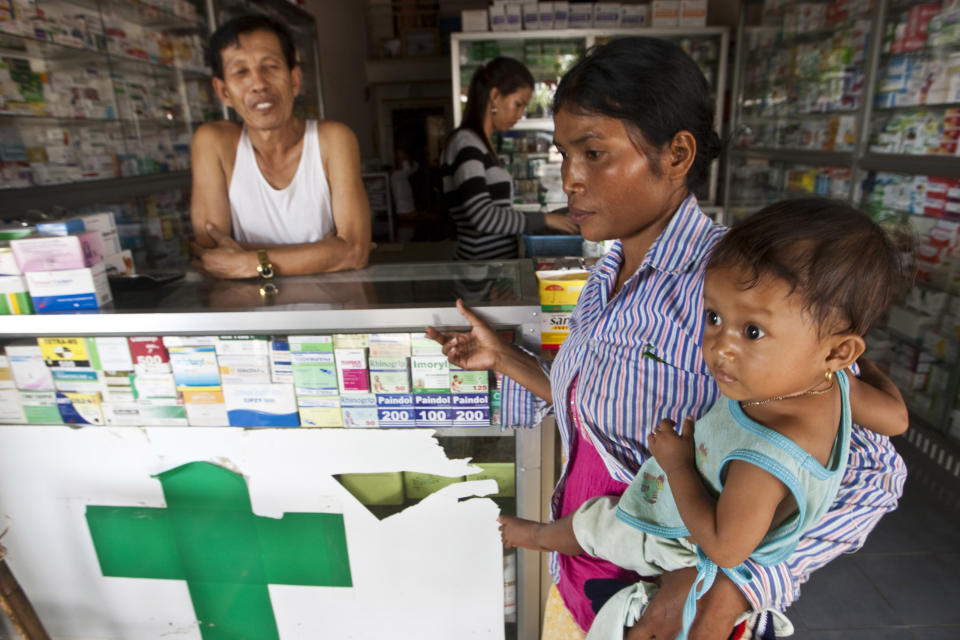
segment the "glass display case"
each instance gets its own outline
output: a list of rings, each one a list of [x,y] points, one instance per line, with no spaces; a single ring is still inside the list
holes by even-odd
[[[960,120],[958,109],[960,69],[953,58],[960,39],[960,9],[954,4],[891,0],[861,0],[796,4],[779,0],[745,2],[741,12],[733,85],[732,147],[725,191],[728,224],[778,199],[803,195],[820,195],[846,200],[870,213],[902,247],[916,275],[913,288],[889,313],[882,327],[870,333],[868,354],[880,362],[903,392],[915,420],[960,440],[960,357],[960,288],[957,247],[960,243],[960,164],[957,154]]]
[[[437,344],[422,337],[425,326],[465,327],[453,301],[460,297],[503,336],[536,352],[540,345],[540,311],[537,283],[529,260],[486,263],[394,264],[319,276],[278,277],[269,282],[213,280],[193,273],[167,285],[135,281],[114,289],[114,303],[94,314],[7,316],[0,326],[6,368],[16,382],[3,388],[1,437],[16,437],[10,429],[58,429],[50,423],[66,423],[84,429],[108,429],[122,439],[128,430],[162,428],[152,438],[183,439],[184,446],[212,437],[209,428],[251,427],[278,450],[307,427],[373,427],[382,431],[432,429],[449,460],[472,458],[500,489],[490,496],[504,512],[538,520],[552,485],[544,476],[542,450],[552,451],[552,436],[537,429],[500,428],[498,379],[490,372],[450,371]],[[540,553],[512,550],[504,554],[504,625],[507,639],[539,636]],[[339,481],[381,520],[415,505],[442,486],[464,479],[417,474],[416,485],[383,496],[384,478],[350,477]],[[256,412],[240,410],[244,393],[252,403],[283,395],[291,407],[288,417],[254,418]],[[417,471],[417,462],[400,458],[396,468]],[[462,554],[456,539],[434,542]],[[396,575],[384,577],[388,584],[398,584]]]
[[[210,86],[210,74],[203,57],[208,28],[202,9],[188,1],[162,6],[131,0],[42,0],[36,3],[0,2],[0,184],[15,207],[19,196],[29,197],[31,188],[185,171],[189,168],[189,142],[196,124],[219,117],[219,108]]]
[[[451,71],[453,82],[453,103],[454,125],[459,126],[469,84],[475,69],[498,56],[512,57],[524,63],[535,77],[535,88],[525,116],[512,130],[499,136],[499,151],[502,159],[515,178],[515,199],[520,203],[564,206],[566,202],[559,187],[560,156],[553,150],[551,101],[559,79],[590,47],[618,37],[637,35],[670,39],[679,43],[700,65],[716,99],[716,129],[721,132],[726,78],[729,33],[727,27],[701,27],[697,28],[593,29],[578,29],[505,32],[455,33],[451,35]],[[705,205],[716,201],[718,165],[715,161],[705,192],[697,195]]]

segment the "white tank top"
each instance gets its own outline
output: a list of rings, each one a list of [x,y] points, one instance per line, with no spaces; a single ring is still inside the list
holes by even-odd
[[[272,187],[262,175],[245,124],[238,144],[236,158],[228,194],[231,210],[233,238],[240,242],[272,244],[290,244],[319,241],[335,229],[332,212],[330,190],[323,167],[317,134],[316,120],[307,120],[300,161],[294,177],[288,186],[279,190]]]

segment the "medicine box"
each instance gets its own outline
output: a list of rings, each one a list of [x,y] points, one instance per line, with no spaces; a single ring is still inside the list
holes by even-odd
[[[453,404],[451,394],[438,394],[414,394],[414,400],[415,422],[417,427],[447,427],[452,426],[453,416]]]
[[[28,424],[62,424],[55,391],[21,391],[20,396],[21,404]]]
[[[387,357],[378,357],[370,356],[369,363],[370,389],[377,394],[407,394],[411,393],[409,366],[409,359],[404,357],[395,358]]]
[[[230,426],[260,426],[293,427],[300,426],[299,417],[293,385],[283,384],[256,385],[246,384],[224,385],[222,387]]]
[[[678,26],[683,27],[702,27],[707,25],[707,0],[681,0],[678,21]]]
[[[298,396],[297,399],[301,425],[305,427],[343,427],[343,419],[339,396]]]
[[[26,278],[34,310],[38,313],[51,313],[69,311],[93,310],[103,307],[112,301],[112,297],[103,263],[91,268],[72,269],[57,271],[36,271],[27,273]]]
[[[135,371],[147,373],[168,373],[172,371],[169,361],[169,355],[161,337],[155,336],[132,336],[127,338],[134,365]]]
[[[463,32],[481,32],[489,30],[488,21],[488,11],[485,9],[471,9],[469,10],[461,10],[461,28]]]
[[[28,292],[26,280],[23,276],[17,275],[0,275],[0,315],[12,315],[33,314],[33,309],[31,299]]]
[[[620,27],[621,15],[621,4],[618,2],[595,2],[594,9],[593,28],[602,29],[616,28]]]
[[[111,426],[138,426],[143,424],[139,409],[139,404],[136,402],[115,402],[105,401],[101,403],[101,409],[106,425]]]
[[[472,393],[468,394],[451,394],[453,426],[460,427],[486,427],[490,425],[490,406],[488,393]]]
[[[554,7],[555,3],[550,1],[541,1],[536,4],[539,10],[538,26],[540,30],[554,29]]]
[[[310,396],[337,395],[339,391],[336,369],[333,353],[313,352],[291,352],[290,356],[292,361],[291,365],[293,382],[297,395]]]
[[[39,223],[35,226],[36,231],[39,235],[52,236],[64,236],[82,233],[86,231],[92,231],[95,229],[87,229],[84,220],[78,217],[65,220]]]
[[[35,236],[11,241],[10,244],[21,272],[53,271],[79,269],[100,264],[104,258],[104,247],[102,235],[98,232],[85,232],[80,234],[65,236]]]
[[[8,246],[0,246],[0,275],[20,275],[21,271],[17,263],[12,249]]]
[[[647,4],[639,4],[635,5],[627,4],[622,4],[620,11],[621,15],[620,22],[620,28],[642,28],[650,26],[650,6]]]
[[[139,399],[138,403],[142,424],[146,426],[189,426],[185,405],[181,401],[173,399]]]
[[[58,391],[56,394],[57,404],[62,422],[68,424],[93,425],[105,425],[105,420],[100,407],[100,395],[96,393],[84,393],[62,392]]]
[[[5,424],[24,424],[28,421],[21,402],[20,392],[13,388],[2,388],[0,391],[0,423]]]
[[[369,335],[369,354],[370,358],[379,357],[392,358],[409,357],[411,354],[411,338],[409,333],[373,333]]]
[[[451,393],[450,384],[450,373],[449,362],[445,356],[412,356],[411,361],[411,371],[413,383],[413,391],[417,394],[447,394]]]
[[[271,381],[274,383],[294,383],[293,372],[289,343],[286,338],[274,337],[270,342],[269,350]]]
[[[35,342],[32,344],[9,344],[4,348],[8,360],[9,366],[16,388],[22,391],[47,391],[55,389],[50,369],[46,365],[40,347]]]
[[[168,347],[169,356],[176,384],[179,387],[221,386],[220,371],[214,346],[197,346],[195,347]]]
[[[569,28],[574,29],[587,29],[593,27],[594,11],[593,3],[570,3],[568,12]]]
[[[340,396],[341,409],[344,428],[375,428],[379,426],[376,395],[368,393],[354,393]]]
[[[225,426],[229,424],[223,393],[221,387],[193,387],[191,388],[181,388],[181,392],[187,419],[190,426]]]
[[[335,355],[338,385],[341,393],[365,393],[370,391],[370,381],[365,349],[359,348],[351,348],[345,349],[335,348]]]
[[[522,20],[523,30],[539,30],[540,28],[539,24],[540,12],[537,3],[533,2],[526,2],[522,4]]]
[[[650,20],[651,26],[655,28],[670,27],[677,27],[679,23],[680,7],[680,0],[653,0],[650,4]]]
[[[553,21],[553,29],[558,30],[568,29],[569,25],[569,4],[568,0],[555,0],[552,4],[554,16]]]
[[[377,394],[376,398],[379,423],[381,427],[416,427],[414,401],[413,394]]]

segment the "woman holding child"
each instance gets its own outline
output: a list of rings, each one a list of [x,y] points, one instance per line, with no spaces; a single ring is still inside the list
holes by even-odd
[[[554,100],[555,142],[563,157],[562,175],[571,217],[588,240],[619,239],[593,270],[572,317],[570,334],[548,372],[545,364],[499,339],[479,318],[457,303],[474,328],[468,333],[430,331],[453,363],[468,369],[494,369],[504,374],[502,424],[533,424],[553,406],[567,459],[551,503],[554,520],[569,515],[590,498],[621,495],[649,453],[652,433],[662,419],[700,418],[718,399],[718,387],[705,365],[701,339],[704,327],[703,282],[710,251],[725,231],[702,214],[692,190],[706,178],[711,161],[719,154],[720,142],[713,128],[713,108],[707,84],[695,63],[676,44],[653,38],[622,38],[595,49],[562,78]],[[801,538],[790,559],[769,568],[746,562],[756,578],[739,587],[722,574],[698,603],[690,639],[726,640],[743,612],[784,611],[799,595],[799,588],[812,572],[838,555],[858,549],[882,515],[896,507],[907,472],[887,437],[853,426],[847,466],[836,500],[827,514]],[[548,599],[543,638],[582,638],[602,603],[640,576],[588,555],[552,555],[550,564],[555,584]],[[627,638],[673,638],[681,631],[682,606],[697,573],[692,567],[663,574],[659,591]],[[851,385],[851,401],[857,403],[856,387]]]

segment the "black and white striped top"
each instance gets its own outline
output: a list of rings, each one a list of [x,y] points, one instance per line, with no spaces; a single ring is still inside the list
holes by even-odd
[[[456,225],[459,241],[456,258],[462,260],[494,260],[518,257],[516,233],[537,234],[546,228],[543,212],[521,212],[512,208],[512,177],[504,168],[500,167],[482,139],[470,129],[460,129],[451,136],[443,153],[442,164],[442,184],[446,206]]]

